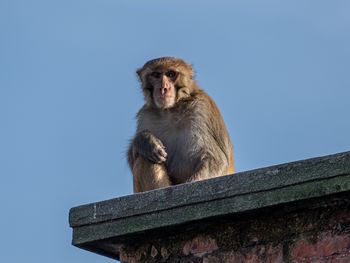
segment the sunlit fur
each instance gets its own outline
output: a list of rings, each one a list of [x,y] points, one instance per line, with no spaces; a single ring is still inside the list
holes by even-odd
[[[195,181],[233,173],[233,157],[232,144],[223,119],[219,110],[215,103],[206,92],[199,88],[193,77],[193,68],[183,60],[171,57],[166,57],[149,61],[137,71],[145,99],[145,104],[139,111],[137,115],[137,129],[134,137],[130,144],[128,154],[128,161],[133,174],[135,192],[141,192],[181,183]],[[176,90],[176,103],[170,107],[164,108],[157,106],[153,100],[153,88],[149,82],[149,76],[154,72],[166,72],[171,69],[179,73],[174,83]]]

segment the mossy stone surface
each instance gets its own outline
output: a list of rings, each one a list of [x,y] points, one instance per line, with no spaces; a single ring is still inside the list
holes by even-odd
[[[350,192],[350,151],[338,154],[278,165],[211,179],[207,180],[170,187],[76,207],[70,210],[69,221],[73,231],[73,244],[93,251],[98,241],[113,239],[115,243],[118,239],[126,241],[139,233],[146,233],[150,231],[176,227],[194,222],[194,226],[200,227],[201,223],[210,219],[245,213],[253,213],[276,206],[287,206],[297,203],[307,205],[308,200],[316,198],[325,198],[332,195]]]

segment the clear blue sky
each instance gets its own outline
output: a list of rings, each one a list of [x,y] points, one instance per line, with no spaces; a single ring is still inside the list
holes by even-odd
[[[350,150],[350,1],[331,1],[188,1],[50,0],[0,0],[0,195],[2,204],[1,215],[0,262],[24,262],[28,263],[49,262],[114,262],[71,246],[71,230],[68,225],[68,211],[70,207],[132,193],[132,182],[125,158],[128,141],[133,135],[135,127],[134,115],[143,102],[134,70],[149,59],[166,55],[179,56],[194,65],[199,83],[214,98],[221,109],[235,146],[236,169],[240,171]]]

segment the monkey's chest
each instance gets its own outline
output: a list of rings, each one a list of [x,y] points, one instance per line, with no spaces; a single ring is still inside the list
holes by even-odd
[[[205,147],[204,138],[205,136],[201,130],[197,128],[189,122],[185,125],[173,126],[168,127],[168,129],[158,130],[159,134],[155,134],[163,143],[166,149],[167,155],[166,167],[169,174],[172,178],[178,181],[184,181],[190,177],[197,170],[200,165],[203,155],[205,151]]]

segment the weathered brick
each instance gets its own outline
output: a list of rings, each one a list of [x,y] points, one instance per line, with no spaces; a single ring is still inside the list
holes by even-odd
[[[161,250],[161,255],[163,259],[169,259],[167,258],[171,255],[170,254],[168,251],[165,247],[162,247]]]
[[[151,248],[151,257],[154,258],[158,255],[158,251],[153,245]]]
[[[266,245],[260,245],[248,248],[247,248],[234,252],[227,252],[221,256],[222,260],[221,262],[228,263],[278,263],[283,262],[283,251],[281,245],[275,246],[270,245],[264,246]]]
[[[207,253],[210,253],[218,249],[217,243],[215,239],[214,239],[209,236],[203,236],[201,235],[196,237],[189,241],[187,241],[183,247],[183,254],[186,255],[192,254],[198,257],[200,257]]]
[[[121,251],[120,256],[120,261],[123,263],[138,263],[138,261],[135,257],[128,255],[125,251]]]
[[[209,257],[205,257],[202,262],[203,263],[221,263],[222,261],[216,256],[207,256]]]
[[[344,258],[348,258],[346,262],[350,262],[350,259],[347,255],[350,249],[350,237],[349,233],[345,233],[336,235],[333,235],[330,233],[319,234],[316,241],[309,241],[305,239],[301,239],[295,243],[291,250],[291,256],[294,262],[304,261],[307,262],[312,259],[314,263],[314,261],[321,260],[320,262],[326,262],[327,258],[330,257],[334,258],[333,262],[337,261],[342,262]],[[334,257],[338,255],[343,255],[343,257],[336,258]]]
[[[282,262],[283,256],[282,250],[282,246],[275,246],[277,247],[260,245],[256,246],[249,250],[245,252],[244,253],[244,258],[246,263],[277,263]]]
[[[244,257],[241,253],[233,252],[225,252],[221,257],[223,263],[240,263],[244,262]]]

